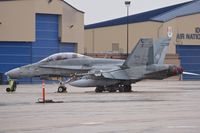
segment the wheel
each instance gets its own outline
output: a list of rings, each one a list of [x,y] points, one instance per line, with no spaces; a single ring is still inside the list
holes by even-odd
[[[58,93],[61,93],[66,92],[66,87],[65,86],[61,86],[59,87],[58,88]]]
[[[120,92],[124,92],[125,90],[125,85],[119,85],[118,91]]]
[[[10,88],[6,88],[6,92],[10,92],[12,90]]]
[[[115,87],[111,87],[107,88],[108,91],[112,93],[115,92],[116,92],[116,91]]]
[[[119,92],[124,92],[124,88],[122,87],[120,87],[119,90]]]
[[[104,88],[102,87],[96,87],[95,92],[98,93],[102,93],[104,90]]]
[[[131,85],[125,85],[124,88],[125,86],[124,91],[125,92],[132,92],[131,87]]]
[[[132,92],[131,87],[131,85],[124,85],[119,87],[119,92]]]

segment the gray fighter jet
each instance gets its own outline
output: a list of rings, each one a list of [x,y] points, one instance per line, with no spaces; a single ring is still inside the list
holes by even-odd
[[[54,76],[57,79],[61,79],[60,84],[58,88],[58,92],[66,91],[65,83],[68,83],[73,86],[80,87],[96,87],[95,92],[101,92],[105,91],[114,92],[118,91],[121,92],[131,92],[131,84],[140,81],[144,79],[159,79],[159,80],[178,75],[183,73],[183,68],[173,65],[163,64],[164,60],[170,40],[170,38],[161,38],[153,43],[153,39],[140,39],[138,43],[129,56],[126,60],[112,59],[98,58],[94,58],[79,54],[75,53],[58,53],[50,56],[36,63],[16,68],[5,73],[9,79],[14,79],[12,80],[28,77],[39,77],[42,79],[52,79]],[[11,91],[15,90],[15,85],[13,90],[11,87],[6,89],[7,91]],[[65,77],[68,77],[68,81],[61,80]]]

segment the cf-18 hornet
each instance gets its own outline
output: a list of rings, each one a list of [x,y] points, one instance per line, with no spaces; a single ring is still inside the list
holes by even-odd
[[[13,80],[22,78],[31,77],[39,77],[42,79],[51,79],[55,77],[58,79],[64,79],[64,77],[68,77],[67,81],[60,80],[60,84],[58,88],[58,92],[62,92],[66,91],[65,83],[68,83],[73,86],[78,87],[96,87],[95,92],[104,92],[102,91],[115,92],[117,91],[122,92],[131,92],[132,90],[131,84],[132,84],[145,79],[155,79],[159,80],[167,78],[173,76],[179,75],[183,73],[183,69],[179,66],[174,65],[170,64],[163,64],[167,51],[168,46],[171,39],[167,37],[168,38],[161,38],[153,43],[153,39],[148,38],[144,39],[140,39],[139,41],[126,60],[115,59],[95,58],[90,57],[83,55],[75,53],[57,53],[50,56],[38,62],[24,66],[13,69],[5,73],[9,79]],[[17,85],[14,85],[7,89],[7,91],[14,91]],[[188,73],[194,75],[194,73]]]

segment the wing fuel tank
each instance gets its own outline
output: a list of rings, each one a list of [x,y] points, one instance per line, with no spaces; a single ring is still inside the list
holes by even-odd
[[[69,83],[71,86],[80,87],[89,87],[104,86],[109,86],[115,84],[116,84],[120,81],[115,80],[111,80],[99,79],[98,80],[94,79],[78,79],[80,80],[76,80]]]

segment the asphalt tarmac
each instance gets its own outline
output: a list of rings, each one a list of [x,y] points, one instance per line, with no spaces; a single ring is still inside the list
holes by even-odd
[[[41,96],[42,88],[41,90],[41,85],[18,85],[17,91],[13,93],[6,93],[4,85],[0,86],[0,133],[200,133],[200,81],[144,81],[133,85],[134,92],[130,93],[102,93],[100,94],[94,93],[94,88],[75,88],[68,85],[68,93],[61,94],[55,93],[57,89],[57,84],[46,85],[46,99],[51,99],[55,101],[63,101],[63,103],[52,103],[40,104],[36,103]]]

